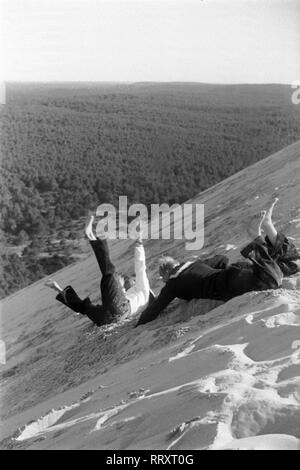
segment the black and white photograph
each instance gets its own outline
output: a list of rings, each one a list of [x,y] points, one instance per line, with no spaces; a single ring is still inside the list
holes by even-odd
[[[132,468],[162,465],[200,465],[204,450],[300,450],[300,0],[0,0],[1,217],[0,222],[0,450],[101,450],[101,466],[122,465]]]

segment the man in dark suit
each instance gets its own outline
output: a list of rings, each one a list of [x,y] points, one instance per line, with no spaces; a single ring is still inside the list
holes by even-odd
[[[186,300],[197,299],[211,299],[227,301],[232,298],[250,291],[259,291],[269,289],[276,289],[281,287],[283,276],[291,275],[299,271],[299,265],[300,255],[293,243],[281,233],[277,233],[272,221],[272,215],[273,209],[278,199],[276,198],[270,208],[262,213],[261,219],[258,223],[256,236],[253,241],[240,252],[246,260],[229,265],[229,259],[225,256],[219,255],[207,260],[198,260],[191,262],[181,263],[170,257],[165,257],[160,260],[159,271],[165,285],[156,299],[141,315],[136,326],[149,322],[155,319],[161,312],[173,299],[178,298]],[[262,228],[266,235],[265,240],[262,236]]]

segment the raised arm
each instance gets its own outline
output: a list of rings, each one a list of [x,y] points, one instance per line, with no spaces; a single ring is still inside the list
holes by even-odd
[[[141,241],[137,241],[135,245],[134,254],[134,265],[136,280],[136,287],[139,289],[149,289],[149,283],[148,278],[146,272],[146,260],[144,247]]]
[[[142,313],[136,326],[147,323],[156,319],[161,312],[175,297],[173,291],[168,284],[161,290],[159,295],[153,303],[145,309],[143,313]]]

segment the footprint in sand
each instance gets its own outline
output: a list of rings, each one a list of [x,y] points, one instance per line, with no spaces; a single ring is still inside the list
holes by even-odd
[[[297,340],[293,342],[292,345],[292,349],[296,349],[300,348],[300,340]]]
[[[300,326],[300,316],[295,314],[294,312],[287,312],[272,316],[265,320],[261,320],[265,325],[268,328],[274,328],[282,326]]]

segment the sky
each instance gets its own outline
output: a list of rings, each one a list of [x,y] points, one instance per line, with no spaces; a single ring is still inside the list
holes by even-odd
[[[300,78],[300,0],[0,0],[1,50],[1,81],[121,81],[129,82],[144,81],[187,81],[217,83],[290,83]]]

